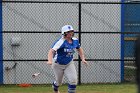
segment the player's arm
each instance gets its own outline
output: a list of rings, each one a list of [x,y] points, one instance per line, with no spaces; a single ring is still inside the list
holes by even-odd
[[[78,53],[79,54],[81,59],[83,63],[87,64],[87,61],[85,59],[84,52],[82,48],[81,47],[77,49]]]
[[[57,50],[62,47],[62,45],[64,41],[64,39],[62,38],[60,39],[56,42],[54,44],[50,50],[49,49],[48,56],[48,60],[47,64],[52,65],[53,59],[53,57]]]
[[[53,56],[55,52],[55,50],[51,49],[50,49],[48,53],[48,60],[47,64],[51,65],[53,61]]]

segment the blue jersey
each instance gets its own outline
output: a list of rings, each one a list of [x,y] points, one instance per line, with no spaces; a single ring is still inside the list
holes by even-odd
[[[78,39],[74,37],[72,39],[72,43],[70,43],[62,37],[56,41],[52,47],[52,49],[56,51],[56,52],[54,56],[54,60],[60,64],[66,65],[67,64],[71,61],[72,61],[73,57],[74,52],[75,54],[75,49],[79,49],[80,47],[80,45]]]

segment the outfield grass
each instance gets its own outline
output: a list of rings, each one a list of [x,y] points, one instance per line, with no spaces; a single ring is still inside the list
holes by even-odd
[[[126,83],[124,84],[97,84],[87,85],[89,84],[83,85],[78,85],[77,88],[77,92],[75,93],[137,93],[137,88],[136,84],[132,84]],[[30,87],[24,88],[14,85],[1,85],[0,88],[0,93],[53,93],[52,90],[52,89],[51,85],[34,85]],[[60,88],[60,92],[63,93],[67,93],[67,87],[66,85],[62,85]]]

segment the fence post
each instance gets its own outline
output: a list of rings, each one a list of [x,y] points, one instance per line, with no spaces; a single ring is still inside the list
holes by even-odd
[[[78,33],[79,37],[79,42],[81,45],[81,3],[79,1],[79,35]],[[81,63],[80,56],[78,56],[78,60],[79,58],[78,62],[79,66],[78,64],[78,78],[79,76],[78,80],[79,78],[78,83],[80,86],[81,82]]]

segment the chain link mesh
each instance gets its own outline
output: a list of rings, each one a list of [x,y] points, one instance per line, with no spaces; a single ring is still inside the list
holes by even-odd
[[[91,4],[81,3],[81,11],[79,11],[79,3],[52,3],[48,2],[44,3],[23,3],[25,2],[17,3],[12,2],[8,3],[4,2],[2,8],[3,6],[3,47],[4,79],[4,84],[18,84],[22,83],[43,84],[49,84],[52,82],[53,74],[50,67],[45,63],[47,60],[47,55],[48,51],[55,40],[61,36],[60,30],[62,26],[66,24],[70,24],[74,27],[75,31],[75,36],[77,37],[81,36],[80,41],[81,45],[84,50],[86,58],[89,63],[89,68],[83,65],[79,66],[79,60],[77,52],[74,56],[77,73],[81,72],[80,77],[81,83],[118,83],[122,82],[121,77],[122,64],[124,61],[124,81],[135,81],[135,77],[134,54],[133,50],[134,46],[134,42],[137,35],[132,33],[130,34],[121,32],[121,15],[120,11],[121,4],[110,3],[112,4],[101,4],[93,3]],[[139,26],[139,22],[137,18],[137,24],[132,22],[129,17],[135,15],[136,8],[129,8],[131,12],[125,13],[125,28],[126,28],[124,32],[138,32]],[[41,79],[32,79],[32,74],[37,72],[43,73],[37,78]],[[19,39],[18,45],[14,45],[11,41],[15,38]],[[81,24],[81,31],[79,31],[79,24]],[[64,78],[64,83],[66,83],[68,79]],[[79,13],[81,13],[81,18],[79,18]],[[125,8],[126,11],[129,4]],[[123,59],[120,57],[123,56]],[[78,69],[81,68],[81,70]]]

